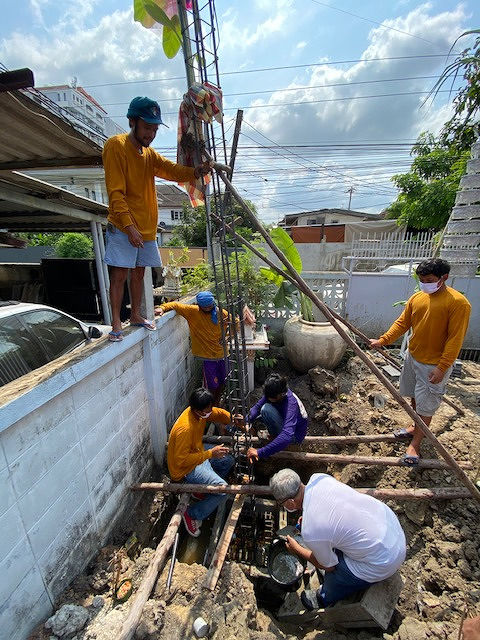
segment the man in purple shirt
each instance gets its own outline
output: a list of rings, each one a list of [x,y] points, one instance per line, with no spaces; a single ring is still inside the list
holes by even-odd
[[[278,452],[283,450],[291,444],[299,444],[304,440],[307,430],[308,417],[303,404],[300,400],[288,387],[286,378],[277,373],[272,373],[265,382],[264,389],[264,396],[250,409],[249,420],[251,425],[259,416],[265,425],[271,437],[271,441],[262,448],[256,449],[252,447],[248,448],[247,456],[250,463],[256,462],[260,458],[266,458]]]

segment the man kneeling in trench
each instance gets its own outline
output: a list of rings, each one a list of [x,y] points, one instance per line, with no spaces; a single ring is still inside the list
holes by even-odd
[[[232,418],[229,412],[221,408],[213,407],[213,394],[205,388],[198,388],[190,395],[188,408],[184,410],[175,423],[170,433],[167,452],[167,464],[172,481],[196,484],[218,485],[226,484],[225,479],[235,460],[229,453],[228,447],[221,445],[203,445],[202,440],[207,424],[207,419],[224,426],[233,422],[236,427],[244,429],[243,416],[237,415]],[[188,507],[183,516],[185,526],[189,534],[194,537],[199,537],[201,521],[209,516],[226,497],[226,494],[192,494],[198,501]]]
[[[366,589],[372,584],[388,578],[394,574],[404,561],[406,553],[406,542],[404,533],[395,513],[386,505],[373,497],[363,494],[323,473],[313,474],[306,486],[302,483],[298,474],[290,469],[282,469],[271,478],[270,487],[277,502],[289,512],[303,510],[301,522],[301,535],[308,550],[288,535],[286,545],[289,551],[324,571],[323,585],[318,591],[308,590],[302,592],[301,599],[306,609],[312,610],[329,606],[353,593]]]

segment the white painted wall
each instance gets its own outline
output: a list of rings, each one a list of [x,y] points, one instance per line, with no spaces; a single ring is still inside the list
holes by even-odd
[[[111,344],[104,341],[82,359],[63,369],[0,408],[0,576],[0,636],[12,640],[24,640],[35,625],[49,615],[58,596],[104,544],[118,519],[131,511],[138,496],[129,491],[129,486],[148,475],[154,457],[162,463],[168,431],[185,406],[187,395],[196,383],[197,365],[191,355],[187,323],[172,311],[158,320],[156,333],[139,329],[127,334],[122,342]]]
[[[301,257],[304,271],[338,271],[342,270],[342,257],[348,255],[351,247],[350,243],[335,243],[322,242],[318,243],[299,243],[295,245]],[[266,254],[268,258],[272,259],[275,264],[279,265],[280,263],[271,250],[265,243],[261,243],[259,246]],[[267,266],[258,258],[254,257],[254,261],[257,266]]]
[[[388,329],[401,313],[403,307],[391,307],[395,301],[408,299],[414,290],[414,283],[413,278],[400,274],[352,273],[349,284],[346,305],[347,319],[355,325],[370,337],[378,337]],[[480,349],[480,277],[470,277],[454,276],[447,281],[448,285],[463,293],[468,299],[472,306],[472,311],[468,330],[462,347],[466,349]]]

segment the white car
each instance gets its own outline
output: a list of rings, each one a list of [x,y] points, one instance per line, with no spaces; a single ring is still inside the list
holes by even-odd
[[[69,352],[89,343],[93,339],[101,337],[109,331],[108,327],[88,325],[61,311],[44,305],[10,301],[6,302],[0,302],[0,387],[44,365]]]

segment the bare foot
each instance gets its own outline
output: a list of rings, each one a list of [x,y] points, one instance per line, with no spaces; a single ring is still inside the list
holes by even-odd
[[[137,316],[131,316],[130,320],[130,324],[132,325],[137,324],[142,324],[149,321],[146,320],[146,319],[139,315]]]
[[[415,443],[412,441],[409,445],[406,450],[406,455],[420,457],[420,446]]]

